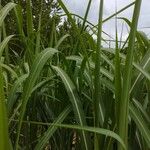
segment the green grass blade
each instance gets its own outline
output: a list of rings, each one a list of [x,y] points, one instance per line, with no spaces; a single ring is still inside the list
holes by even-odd
[[[32,90],[38,77],[39,77],[40,73],[41,72],[43,67],[50,57],[52,57],[55,53],[59,52],[56,49],[48,48],[46,49],[39,54],[34,61],[28,78],[27,78],[23,91],[22,99],[21,112],[20,112],[18,128],[17,133],[16,145],[16,149],[18,149],[18,145],[20,133],[22,122],[25,112],[27,103],[32,92]]]
[[[31,36],[33,32],[34,28],[33,30],[33,20],[32,9],[32,5],[31,7],[32,3],[31,5],[32,1],[30,0],[26,0],[27,10],[27,30],[28,36]]]
[[[150,61],[149,53],[150,55],[149,51],[148,51],[145,56],[147,56],[145,60],[144,58],[144,60],[141,64],[141,66],[140,66],[136,63],[133,61],[132,64],[139,72],[137,79],[134,81],[136,82],[142,78],[139,77],[143,77],[143,76],[149,79],[149,74],[147,70],[149,69]],[[102,48],[102,50],[108,52],[112,54],[115,54],[115,50],[111,48]],[[126,59],[126,56],[123,54],[121,53],[119,54],[120,58],[125,59]],[[133,84],[131,89],[133,89],[134,84],[137,84],[135,83]],[[142,65],[143,67],[144,68],[141,67]]]
[[[81,126],[85,126],[86,125],[86,121],[84,113],[82,106],[82,104],[80,100],[75,86],[69,77],[61,68],[54,66],[53,67],[61,78],[65,86],[69,97],[73,107],[74,113],[76,117],[77,123],[78,121]],[[89,141],[87,140],[87,136],[85,132],[83,131],[82,130],[82,134],[84,142],[85,149],[88,150],[89,148]]]
[[[133,102],[135,106],[139,109],[146,120],[150,125],[150,116],[148,115],[146,111],[141,104],[141,103],[134,99],[133,98]]]
[[[141,112],[138,111],[136,107],[132,104],[130,104],[130,113],[132,118],[136,124],[138,128],[138,129],[141,133],[145,140],[148,146],[149,149],[150,147],[150,130],[144,120],[141,115]]]
[[[113,131],[101,128],[98,128],[86,126],[73,125],[65,124],[49,123],[38,122],[34,121],[23,121],[24,123],[28,123],[38,125],[53,126],[63,128],[68,128],[72,129],[83,130],[89,132],[100,134],[104,135],[108,137],[111,137],[115,139],[121,144],[124,149],[124,150],[128,150],[126,148],[126,146],[123,141],[120,137],[119,135],[114,132]],[[17,120],[13,120],[11,121],[18,122],[18,120]]]
[[[9,141],[8,126],[8,122],[7,118],[8,120],[7,114],[5,100],[4,88],[3,81],[2,69],[0,65],[0,138],[1,136],[0,145],[0,149],[3,150],[8,150],[10,149],[9,145]]]
[[[13,86],[10,91],[8,97],[7,108],[8,106],[8,111],[9,117],[11,112],[12,112],[13,106],[15,102],[15,95],[18,88],[23,82],[24,81],[25,81],[28,76],[28,74],[24,74],[26,75],[23,75],[17,79],[13,85]]]
[[[40,5],[41,5],[40,8],[39,18],[38,23],[37,35],[36,40],[35,52],[36,56],[40,51],[40,47],[41,37],[41,32],[42,18],[42,9],[43,7],[42,6],[43,0],[41,0]]]
[[[122,90],[120,89],[122,89],[121,85],[122,87],[121,82],[121,73],[120,69],[121,71],[120,60],[119,54],[120,52],[118,44],[118,38],[117,23],[117,17],[116,19],[116,26],[115,24],[116,28],[116,47],[115,62],[115,99],[116,103],[115,101],[116,105],[116,115],[117,123],[116,121],[117,127],[118,130],[119,121],[119,117],[118,117],[120,106],[121,96]]]
[[[57,126],[50,126],[44,134],[40,139],[38,142],[38,143],[35,148],[35,150],[38,150],[43,149],[47,142],[53,135],[58,128]],[[64,112],[61,112],[59,116],[58,116],[56,120],[54,120],[54,124],[61,124],[70,112],[71,112],[72,108],[71,106],[67,106],[63,111]]]
[[[7,37],[0,43],[0,58],[1,58],[4,50],[8,43],[11,39],[13,36],[14,35],[11,35]]]
[[[9,50],[8,44],[5,48],[5,60],[7,65],[10,63]],[[3,34],[3,38],[4,40],[7,36],[6,30],[5,23],[3,23],[3,31],[2,29]]]
[[[26,41],[24,37],[23,39],[23,43],[24,41],[26,45],[26,49],[27,53],[26,52],[26,57],[28,60],[29,66],[31,66],[33,62],[34,57],[35,55],[33,54],[36,54],[35,49],[36,51],[34,41],[36,40],[34,35],[34,31],[33,16],[32,10],[33,8],[33,2],[30,0],[26,0],[26,27],[27,35],[27,39]]]
[[[121,13],[135,4],[135,2],[133,2],[131,3],[120,10],[116,12],[107,18],[102,21],[105,22],[106,22],[117,15]]]
[[[113,81],[114,79],[113,73],[112,75],[108,70],[107,70],[103,67],[100,68],[100,73],[106,77],[110,80]],[[83,60],[83,58],[79,56],[73,55],[69,56],[67,56],[66,59],[71,60],[73,60],[77,62],[81,65],[81,63]],[[89,61],[90,69],[94,70],[95,68],[95,63],[91,61]],[[111,63],[110,60],[109,62]],[[113,67],[113,64],[112,65]]]
[[[106,129],[94,127],[90,127],[86,126],[82,127],[84,126],[74,125],[60,124],[52,124],[55,126],[66,128],[75,129],[82,130],[95,133],[100,134],[107,136],[113,137],[115,139],[121,144],[124,149],[125,150],[126,150],[126,146],[123,141],[119,136],[120,135],[118,135],[112,131]]]
[[[60,38],[55,47],[57,50],[58,48],[65,39],[71,35],[67,34],[65,35],[64,36]]]
[[[80,34],[81,33],[82,33],[84,29],[88,15],[90,8],[92,0],[89,0],[85,14],[82,25],[81,30]]]
[[[0,27],[2,27],[3,22],[6,16],[8,15],[9,11],[10,11],[17,5],[11,2],[7,4],[0,10]]]
[[[23,15],[22,8],[20,4],[18,4],[14,9],[15,16],[16,18],[17,26],[17,30],[21,37],[22,39],[25,35],[24,36],[23,25]]]
[[[94,112],[95,110],[94,114],[95,116],[94,123],[95,127],[99,127],[100,123],[102,127],[103,123],[104,120],[102,119],[104,118],[102,113],[99,112],[103,112],[102,107],[102,99],[100,98],[101,96],[101,89],[100,76],[101,54],[101,49],[102,33],[102,27],[103,11],[103,6],[104,2],[105,1],[101,0],[99,6],[99,14],[98,25],[97,42],[96,55],[95,66],[94,83]],[[95,150],[98,149],[99,149],[98,142],[99,141],[95,140],[96,141]]]
[[[140,72],[140,76],[141,74],[145,76],[144,77],[148,79],[150,82],[150,73],[143,68],[139,65],[135,64],[135,66]],[[137,83],[137,78],[136,81]],[[138,78],[139,78],[139,77],[138,76]]]
[[[51,81],[54,77],[49,77],[51,78],[48,78],[40,82],[36,85],[34,87],[32,90],[32,93],[38,89],[41,88],[46,84]]]
[[[129,39],[128,53],[127,54],[125,68],[123,80],[123,87],[122,92],[123,90],[121,97],[120,109],[119,126],[119,133],[120,137],[124,140],[125,144],[128,145],[128,120],[129,102],[129,93],[131,84],[132,68],[133,56],[134,52],[134,48],[136,33],[138,21],[140,10],[141,4],[141,0],[136,0],[135,5],[133,17],[131,28]],[[121,145],[119,145],[119,150],[122,150]]]
[[[115,66],[112,61],[113,60],[111,60],[103,53],[102,52],[101,57],[113,70],[115,70]]]
[[[13,78],[18,78],[18,76],[16,72],[10,67],[9,66],[2,63],[0,63],[0,67],[1,65],[2,67],[3,68],[9,72],[10,72]]]
[[[144,69],[146,71],[150,71],[148,70],[150,67],[150,50],[148,50],[142,60],[140,64],[142,66],[142,70],[140,68],[141,68],[140,66],[139,71],[139,72],[137,76],[137,77],[132,85],[131,89],[130,90],[131,93],[132,91],[136,86],[138,82],[140,82],[143,77],[144,74],[142,74],[143,70]],[[137,69],[139,65],[135,64],[134,66],[136,67],[137,65],[137,68],[135,69]],[[142,72],[140,72],[140,70],[142,71]]]

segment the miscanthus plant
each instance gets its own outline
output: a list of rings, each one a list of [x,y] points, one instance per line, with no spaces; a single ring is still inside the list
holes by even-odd
[[[138,21],[140,10],[142,0],[137,0],[111,15],[111,16],[103,20],[103,8],[104,0],[100,0],[99,7],[99,19],[96,26],[87,20],[92,0],[87,1],[87,8],[84,17],[70,13],[62,0],[54,1],[33,1],[29,0],[23,1],[18,1],[8,2],[2,0],[0,11],[0,111],[0,150],[20,150],[24,149],[28,150],[32,149],[39,150],[45,149],[56,150],[71,150],[75,149],[80,150],[97,150],[101,149],[106,150],[134,150],[132,149],[146,150],[150,149],[150,46],[150,42],[148,38],[144,33],[137,30]],[[108,43],[103,37],[103,33],[110,37],[107,33],[103,32],[102,25],[106,22],[115,17],[116,23],[116,31],[115,44],[115,48],[109,46],[103,47],[102,42]],[[119,43],[123,41],[118,40],[117,21],[119,19],[123,20],[129,28],[129,34],[123,45]],[[133,14],[131,20],[124,18],[118,18],[117,15],[131,7],[134,6]],[[97,40],[92,39],[97,35]]]

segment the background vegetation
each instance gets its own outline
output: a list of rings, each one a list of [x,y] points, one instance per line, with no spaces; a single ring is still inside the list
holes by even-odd
[[[87,20],[88,13],[92,2],[92,0],[87,1],[87,9],[83,18],[75,14],[70,14],[62,0],[55,1],[53,0],[41,0],[37,1],[31,0],[2,1],[0,12],[0,115],[0,150],[17,150],[22,149],[28,150],[32,149],[39,150],[45,149],[56,150],[71,150],[75,149],[80,150],[97,150],[101,149],[106,150],[120,150],[127,149],[132,150],[136,149],[141,150],[146,150],[150,149],[150,55],[150,42],[147,36],[142,32],[137,31],[137,27],[141,4],[141,0],[137,0],[103,20],[103,5],[104,1],[100,0],[99,15],[98,25],[94,25]],[[105,34],[109,37],[111,36],[103,32],[101,25],[115,16],[116,24],[116,32],[115,43],[115,48],[109,46],[109,42],[104,40],[102,35]],[[126,41],[122,41],[118,40],[117,19],[122,19],[129,27],[130,31]],[[117,18],[118,14],[132,6],[134,6],[132,21],[125,18]],[[102,46],[102,42],[108,44],[107,48]],[[92,38],[96,35],[96,39]]]

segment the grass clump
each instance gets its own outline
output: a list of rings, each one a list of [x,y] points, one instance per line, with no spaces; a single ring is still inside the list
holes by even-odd
[[[34,149],[38,150],[45,149],[62,149],[96,150],[100,149],[107,150],[116,150],[131,149],[148,150],[150,147],[150,120],[149,115],[150,111],[149,106],[150,92],[150,43],[148,37],[141,32],[137,31],[138,20],[140,11],[141,0],[137,0],[111,15],[111,16],[103,20],[103,0],[100,0],[98,25],[94,25],[87,20],[92,0],[88,0],[85,16],[83,17],[70,13],[62,0],[54,1],[34,1],[30,0],[22,1],[17,0],[13,2],[2,1],[0,13],[0,37],[1,41],[0,48],[0,131],[0,137],[4,137],[0,141],[0,149],[5,150]],[[102,42],[108,43],[103,37],[103,33],[110,37],[107,33],[103,32],[102,24],[116,16],[116,28],[115,47],[106,47],[102,46]],[[121,19],[130,27],[130,33],[124,44],[120,46],[120,41],[118,40],[117,19]],[[117,18],[118,14],[126,10],[134,4],[134,10],[132,20],[125,18]],[[93,39],[93,35],[97,35],[97,40]],[[63,19],[64,15],[67,18]]]

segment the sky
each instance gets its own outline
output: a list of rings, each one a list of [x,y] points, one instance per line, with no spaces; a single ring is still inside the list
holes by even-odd
[[[143,31],[150,37],[150,28],[144,28],[146,27],[150,27],[150,0],[142,0],[141,10],[140,15],[138,27],[138,30]],[[119,10],[129,4],[133,2],[133,0],[104,0],[104,12],[103,17],[104,19],[111,15],[111,14],[115,13],[115,1],[117,1],[117,10]],[[63,0],[63,1],[67,7],[70,12],[75,13],[83,17],[85,13],[88,1],[89,0]],[[98,17],[99,5],[100,0],[92,0],[92,3],[88,17],[88,20],[94,24],[97,24]],[[115,20],[113,19],[109,20],[111,21],[106,22],[103,26],[103,30],[112,36],[116,35],[115,34]],[[126,35],[127,37],[128,28],[127,30],[127,25],[121,21],[118,21],[118,34],[121,34],[122,30],[122,25],[123,27],[123,38],[125,39]],[[133,12],[133,7],[129,8],[125,11],[118,16],[120,17],[125,17],[130,19],[131,20]]]

